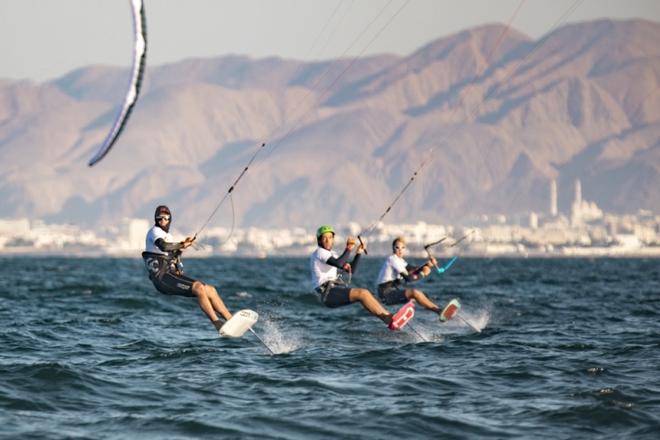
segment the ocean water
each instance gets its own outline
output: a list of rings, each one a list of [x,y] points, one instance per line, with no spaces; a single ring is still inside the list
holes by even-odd
[[[249,333],[241,339],[220,339],[192,299],[164,296],[153,290],[140,259],[21,258],[0,258],[0,438],[87,438],[91,439],[264,438],[302,439],[315,438],[443,438],[660,439],[660,260],[645,259],[461,259],[442,277],[435,275],[416,285],[441,304],[456,296],[463,304],[461,316],[483,330],[479,334],[457,318],[446,324],[419,307],[410,328],[394,333],[357,305],[336,309],[323,308],[309,288],[307,258],[243,259],[221,258],[186,260],[187,274],[216,285],[230,309],[252,308],[261,314],[255,329],[277,355],[272,355]],[[382,259],[367,256],[353,280],[353,285],[371,287]]]

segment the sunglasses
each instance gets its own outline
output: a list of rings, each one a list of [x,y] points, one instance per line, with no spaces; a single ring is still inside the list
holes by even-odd
[[[171,217],[170,215],[160,215],[156,217],[157,221],[165,220],[169,221]]]

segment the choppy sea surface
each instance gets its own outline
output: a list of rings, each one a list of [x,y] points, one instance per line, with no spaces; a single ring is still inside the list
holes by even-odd
[[[216,285],[230,309],[252,308],[261,314],[255,330],[277,355],[271,355],[252,334],[239,339],[220,339],[192,299],[161,295],[152,288],[140,259],[20,258],[0,258],[0,438],[176,439],[195,438],[435,438],[564,438],[660,438],[660,259],[461,259],[443,276],[434,275],[416,285],[441,304],[457,296],[463,305],[461,316],[483,330],[479,334],[457,318],[445,324],[419,307],[411,327],[394,333],[356,304],[335,310],[323,307],[310,290],[307,258],[240,259],[222,258],[186,260],[187,274]],[[367,256],[353,279],[353,285],[372,287],[382,259]]]

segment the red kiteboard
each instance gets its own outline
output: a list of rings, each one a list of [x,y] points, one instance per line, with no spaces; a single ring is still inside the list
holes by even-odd
[[[415,310],[415,303],[412,301],[410,301],[402,307],[393,315],[392,320],[388,327],[389,329],[394,331],[399,330],[405,326],[414,316]]]

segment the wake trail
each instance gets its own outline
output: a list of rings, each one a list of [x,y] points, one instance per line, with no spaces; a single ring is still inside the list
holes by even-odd
[[[264,340],[275,354],[282,354],[289,353],[303,347],[304,343],[302,335],[300,333],[288,331],[286,336],[282,331],[276,320],[266,316],[262,321],[262,332]]]

